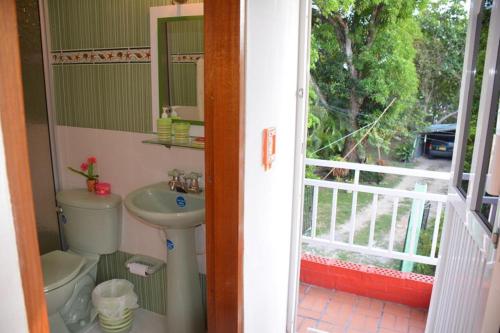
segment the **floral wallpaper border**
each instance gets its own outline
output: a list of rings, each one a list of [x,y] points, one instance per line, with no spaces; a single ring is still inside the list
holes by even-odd
[[[62,64],[84,64],[113,63],[136,63],[134,62],[143,63],[149,63],[151,60],[151,53],[149,48],[145,48],[135,49],[131,48],[129,49],[117,49],[70,51],[53,52],[51,56],[51,63],[55,65]]]
[[[204,57],[204,54],[174,54],[176,55],[172,55],[172,62],[175,63],[196,63],[196,62]]]
[[[108,63],[117,63],[132,62],[149,63],[151,60],[151,50],[148,48],[131,49],[116,49],[94,50],[64,51],[52,52],[51,58],[51,62],[53,65],[66,64],[85,64]],[[202,54],[177,54],[172,56],[172,63],[195,63],[205,56]]]

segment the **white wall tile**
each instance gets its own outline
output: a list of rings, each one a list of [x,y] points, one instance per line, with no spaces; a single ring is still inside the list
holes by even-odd
[[[61,189],[81,188],[85,186],[85,178],[67,170],[68,165],[77,168],[89,156],[95,156],[97,160],[97,171],[100,177],[100,181],[111,183],[112,192],[121,195],[123,199],[129,192],[146,185],[168,180],[167,171],[175,168],[204,173],[204,151],[180,148],[167,149],[163,146],[144,144],[140,141],[153,137],[149,134],[61,126],[57,126],[57,151],[61,184]],[[123,206],[122,240],[120,250],[125,252],[144,254],[164,260],[166,255],[166,250],[158,229],[147,225],[132,217]],[[204,253],[204,226],[196,234],[198,254]]]

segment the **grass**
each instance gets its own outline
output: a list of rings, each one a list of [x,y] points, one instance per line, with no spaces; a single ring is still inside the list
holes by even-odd
[[[316,234],[320,236],[329,234],[331,222],[332,202],[333,190],[328,188],[319,188],[318,191],[319,195],[318,200],[317,219]],[[352,202],[353,194],[346,191],[339,190],[337,198],[336,225],[339,226],[349,223],[352,210]],[[357,203],[357,210],[358,212],[362,210],[372,203],[373,197],[372,193],[358,192]],[[395,187],[400,181],[400,177],[390,175],[385,177],[379,184],[363,184],[391,188]],[[304,222],[309,228],[311,223],[310,223],[306,215]],[[310,186],[310,193],[312,201],[312,189]]]
[[[382,248],[388,248],[389,242],[386,236],[390,233],[391,226],[392,222],[392,213],[390,214],[384,214],[380,216],[377,216],[375,224],[374,237],[375,245]],[[407,199],[399,202],[397,214],[398,218],[396,222],[398,224],[403,223],[406,221],[401,221],[401,217],[406,217],[410,211],[412,204],[412,200]],[[356,232],[355,236],[354,243],[360,245],[368,245],[369,237],[370,226],[366,224],[366,226]],[[403,242],[395,242],[394,249],[398,251],[403,251]]]
[[[390,268],[400,270],[402,260],[396,260],[365,255],[351,251],[333,250],[304,244],[304,251],[328,257],[332,257],[351,262],[374,265],[380,267]],[[317,226],[316,233],[318,237],[324,237],[329,234],[331,221],[333,189],[319,188],[318,206],[317,215]],[[388,236],[390,232],[392,221],[392,210],[390,214],[380,214],[376,219],[374,234],[374,238],[375,246],[382,248],[388,248],[389,243]],[[337,199],[336,226],[342,226],[350,221],[352,209],[352,200],[353,194],[339,189]],[[434,219],[430,219],[429,227],[421,232],[417,254],[428,255],[430,243],[429,241],[432,237],[433,223]],[[405,224],[411,209],[412,203],[412,199],[405,199],[399,202],[397,225]],[[401,180],[401,176],[387,175],[377,184],[362,182],[363,184],[381,187],[393,188],[397,186]],[[370,225],[366,224],[363,228],[357,230],[355,234],[354,243],[360,245],[367,245],[369,240]],[[373,194],[369,193],[359,192],[357,202],[357,212],[360,212],[371,205],[373,198]],[[433,276],[435,267],[431,265],[415,264],[414,272]],[[395,241],[394,248],[397,251],[403,251],[404,243],[404,239],[399,239]],[[312,197],[312,188],[310,188],[311,199]],[[307,223],[307,216],[303,222]]]

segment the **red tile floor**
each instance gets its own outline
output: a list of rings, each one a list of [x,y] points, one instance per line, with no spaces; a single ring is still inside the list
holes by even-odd
[[[297,323],[297,333],[318,333],[322,332],[337,333],[424,333],[428,310],[414,308],[404,305],[360,296],[340,291],[326,289],[306,284],[301,284],[300,288],[299,305]]]

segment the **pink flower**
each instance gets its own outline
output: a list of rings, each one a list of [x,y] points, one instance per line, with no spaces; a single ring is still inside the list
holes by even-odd
[[[87,163],[83,163],[80,165],[80,169],[85,172],[86,170],[87,172],[89,165]]]
[[[92,156],[87,159],[88,164],[96,164],[96,158]]]

